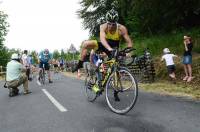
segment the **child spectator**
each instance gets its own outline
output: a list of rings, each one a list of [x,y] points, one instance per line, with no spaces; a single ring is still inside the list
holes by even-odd
[[[169,49],[168,48],[164,48],[163,51],[164,55],[162,56],[161,61],[165,60],[167,68],[169,75],[169,76],[174,82],[174,84],[176,79],[175,72],[175,65],[173,59],[175,57],[179,57],[177,55],[171,54]]]

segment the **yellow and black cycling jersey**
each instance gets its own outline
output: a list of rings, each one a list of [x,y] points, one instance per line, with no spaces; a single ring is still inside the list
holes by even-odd
[[[120,41],[121,38],[119,32],[119,26],[117,23],[117,27],[115,32],[113,33],[108,32],[110,31],[106,31],[106,39],[109,40]]]
[[[113,33],[111,33],[108,31],[105,32],[106,36],[106,39],[109,45],[113,48],[119,47],[120,39],[121,41],[121,36],[119,32],[119,24],[117,24],[117,27],[115,32]],[[96,45],[94,50],[106,52],[108,50],[101,44],[103,43],[96,41],[98,40],[93,40]]]

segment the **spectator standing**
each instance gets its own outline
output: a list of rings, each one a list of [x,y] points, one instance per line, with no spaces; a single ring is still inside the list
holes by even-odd
[[[60,69],[63,73],[64,67],[64,63],[65,63],[63,58],[62,57],[59,61]]]
[[[192,41],[190,36],[185,36],[183,37],[184,41],[183,40],[184,44],[184,49],[183,60],[183,64],[184,68],[185,76],[183,79],[184,81],[191,82],[192,78],[193,80],[192,73],[192,52],[191,54],[193,46]]]
[[[28,78],[28,80],[31,80],[30,75],[30,73],[31,63],[29,59],[30,59],[28,56],[28,51],[26,50],[24,50],[24,52],[22,56],[22,61],[23,65],[26,69],[26,74]]]

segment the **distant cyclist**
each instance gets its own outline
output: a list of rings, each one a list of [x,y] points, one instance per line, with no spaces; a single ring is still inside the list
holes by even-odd
[[[43,65],[48,74],[49,83],[53,83],[49,69],[50,69],[50,63],[52,59],[52,54],[48,51],[50,50],[46,49],[45,50],[40,52],[38,57],[39,63],[39,76],[41,71],[42,71]],[[39,80],[39,77],[37,82],[40,86],[41,84]]]
[[[125,26],[121,24],[117,23],[118,19],[119,19],[118,12],[113,9],[112,9],[106,13],[106,23],[100,25],[100,42],[99,42],[96,40],[91,40],[85,41],[82,43],[81,58],[78,63],[77,66],[71,71],[74,72],[78,70],[78,69],[83,67],[83,62],[86,55],[88,49],[92,49],[95,51],[99,51],[104,52],[109,56],[112,54],[113,48],[119,48],[120,41],[122,37],[123,37],[126,42],[127,46],[128,47],[132,47],[132,42],[128,34],[128,32]],[[118,95],[116,91],[114,94],[114,96],[116,101],[119,101]]]

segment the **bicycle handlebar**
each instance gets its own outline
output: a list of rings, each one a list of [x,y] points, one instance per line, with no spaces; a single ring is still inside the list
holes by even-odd
[[[130,47],[128,47],[120,51],[119,50],[118,48],[112,50],[112,52],[111,50],[109,54],[107,54],[109,59],[113,58],[117,58],[119,56],[126,56],[126,54],[131,52],[132,51],[137,49]],[[99,53],[98,52],[98,54],[99,54]]]
[[[135,50],[137,49],[130,47],[128,47],[118,52],[125,53],[129,53],[134,50]]]

